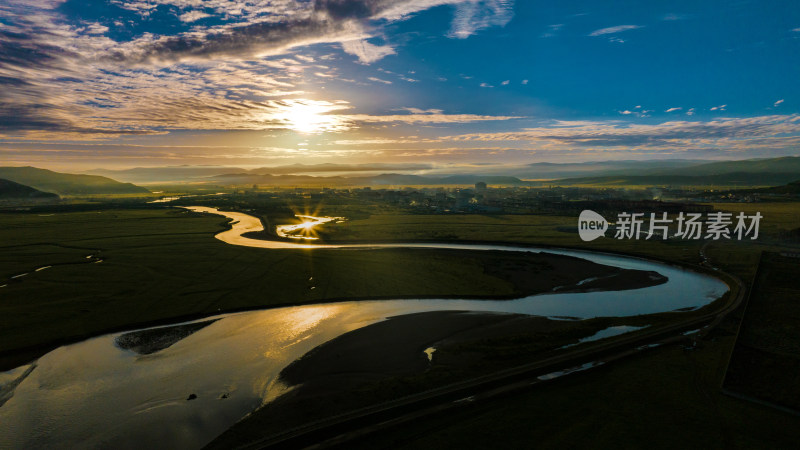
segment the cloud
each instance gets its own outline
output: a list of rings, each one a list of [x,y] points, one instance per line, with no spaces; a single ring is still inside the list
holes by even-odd
[[[489,84],[485,82],[481,82],[479,86],[485,88],[493,88],[494,86]]]
[[[189,31],[167,34],[140,33],[126,42],[108,38],[111,23],[132,24],[128,16],[105,16],[100,22],[86,21],[61,15],[58,0],[8,0],[0,9],[0,135],[34,138],[93,139],[124,134],[159,134],[171,129],[241,129],[256,129],[275,125],[268,121],[258,124],[259,114],[269,117],[269,99],[303,96],[304,92],[296,87],[304,70],[324,78],[333,72],[318,63],[332,55],[315,56],[292,54],[313,44],[326,43],[340,46],[344,52],[355,55],[361,63],[370,64],[397,51],[392,44],[376,45],[369,40],[383,36],[385,26],[439,5],[454,5],[453,29],[458,38],[510,20],[512,1],[489,0],[350,0],[282,1],[218,0],[203,3],[196,0],[110,0],[113,5],[155,21],[160,13],[173,21],[176,16],[186,23]],[[198,25],[193,22],[212,17],[216,25]],[[407,83],[419,81],[407,76],[398,76]],[[231,115],[229,119],[221,118],[222,110]],[[190,115],[184,108],[196,108]],[[371,80],[390,84],[391,80]],[[158,111],[156,121],[150,111]]]
[[[182,22],[187,22],[187,23],[196,21],[204,18],[211,17],[211,15],[201,11],[193,10],[180,15],[179,18]]]
[[[352,41],[346,41],[341,44],[344,51],[347,53],[357,56],[362,63],[367,64],[377,61],[389,55],[396,54],[395,50],[390,45],[380,46],[369,43],[365,40],[354,40]]]
[[[548,25],[548,31],[547,31],[540,36],[543,38],[548,38],[556,36],[558,32],[565,25],[561,24],[551,24],[553,25]]]
[[[523,118],[518,116],[496,116],[484,115],[462,114],[449,114],[427,112],[420,114],[376,115],[359,114],[341,115],[342,119],[358,122],[367,123],[388,123],[393,122],[411,124],[426,124],[466,123],[490,121],[505,121]]]
[[[501,82],[501,86],[502,85],[504,86],[509,84],[510,82],[510,80],[505,80]]]
[[[593,37],[602,35],[613,34],[635,29],[643,28],[643,26],[637,25],[621,25],[617,26],[604,28],[596,30],[588,35]]]
[[[461,39],[465,39],[474,34],[478,31],[493,26],[505,26],[513,17],[513,0],[488,0],[486,1],[473,1],[458,3],[456,9],[449,36]]]
[[[375,77],[368,77],[367,79],[374,82],[377,82],[385,84],[392,84],[392,81],[390,81],[382,79]]]
[[[779,99],[781,100],[776,101],[773,106],[776,107],[783,103],[784,101],[784,99]]]
[[[693,116],[695,113],[695,108],[690,108],[685,114],[689,116]]]
[[[721,111],[725,111],[727,106],[726,104],[722,104],[724,105],[715,106],[710,108],[711,111],[717,111],[717,110]]]
[[[454,4],[456,8],[449,37],[465,38],[484,28],[505,25],[512,17],[513,0],[318,0],[313,2],[278,2],[262,8],[259,14],[252,14],[253,3],[234,1],[227,7],[218,7],[218,12],[224,12],[228,16],[241,16],[242,21],[205,28],[196,28],[191,31],[172,36],[145,36],[125,44],[111,52],[110,57],[117,61],[138,64],[160,64],[191,60],[210,59],[222,56],[245,58],[280,54],[296,47],[322,43],[340,43],[346,52],[357,55],[363,63],[369,63],[395,52],[391,46],[376,46],[364,40],[380,34],[376,21],[394,22],[404,20],[418,12],[440,5]],[[160,0],[161,4],[192,5],[196,2],[178,0]],[[125,3],[126,7],[133,8],[133,4]]]
[[[665,112],[669,113],[670,112],[678,111],[682,110],[682,107],[672,107],[664,111]]]
[[[523,85],[527,85],[529,82],[529,80],[525,79],[521,81],[522,86]]]
[[[670,121],[657,124],[642,124],[619,121],[553,121],[543,126],[516,131],[491,133],[473,133],[439,138],[444,141],[527,141],[547,145],[591,147],[610,147],[622,149],[633,146],[657,149],[684,148],[700,145],[724,149],[729,145],[731,150],[771,145],[777,148],[789,148],[791,144],[796,142],[800,133],[800,115],[774,115],[746,118],[733,118],[708,121]]]

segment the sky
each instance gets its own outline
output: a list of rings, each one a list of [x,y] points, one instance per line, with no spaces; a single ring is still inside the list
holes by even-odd
[[[298,164],[380,165],[386,169],[478,172],[531,163],[645,159],[736,159],[800,155],[800,3],[793,1],[646,1],[367,0],[0,0],[0,164],[77,170],[180,165],[220,165],[246,168]]]

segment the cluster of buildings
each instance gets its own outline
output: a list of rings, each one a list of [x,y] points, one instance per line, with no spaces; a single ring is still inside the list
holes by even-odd
[[[675,198],[671,194],[667,197],[664,190],[656,188],[638,189],[611,188],[545,187],[491,187],[482,181],[470,187],[388,187],[328,188],[291,188],[261,189],[254,185],[252,189],[237,191],[237,195],[264,197],[291,200],[306,200],[328,204],[374,204],[399,208],[410,212],[434,214],[461,213],[546,214],[566,214],[585,209],[617,211],[635,208],[642,211],[670,211],[673,205],[676,210],[703,212],[707,207]]]

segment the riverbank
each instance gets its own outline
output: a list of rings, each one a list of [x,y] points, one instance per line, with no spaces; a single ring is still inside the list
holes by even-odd
[[[497,372],[555,354],[566,348],[600,338],[604,330],[608,336],[665,322],[666,318],[655,315],[626,318],[603,318],[574,321],[522,315],[448,311],[438,311],[391,317],[384,321],[347,333],[313,349],[280,372],[280,381],[289,387],[286,393],[245,418],[212,442],[207,448],[212,449],[234,448],[292,428],[346,412],[425,391],[466,379]]]
[[[510,299],[561,289],[596,289],[598,285],[577,285],[586,279],[604,277],[605,289],[635,288],[659,283],[642,273],[600,265],[582,259],[549,254],[422,248],[383,248],[298,250],[286,249],[269,251],[228,245],[212,236],[231,227],[221,217],[176,210],[153,210],[149,209],[67,213],[44,217],[33,214],[7,214],[0,216],[2,242],[14,242],[0,257],[0,270],[9,277],[30,266],[30,275],[8,282],[1,292],[0,313],[0,370],[8,370],[26,363],[56,347],[107,333],[198,319],[217,314],[283,306],[354,300],[417,298],[488,299]],[[87,255],[102,256],[102,264],[65,264],[35,273],[34,268],[52,264],[54,257],[60,262],[85,262]]]

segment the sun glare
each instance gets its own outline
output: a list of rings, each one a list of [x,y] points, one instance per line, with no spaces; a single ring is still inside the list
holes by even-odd
[[[284,104],[283,110],[280,114],[279,118],[288,128],[300,133],[309,134],[319,133],[327,131],[341,131],[348,128],[347,121],[335,114],[325,114],[335,110],[344,109],[343,105],[323,101],[303,100],[294,100]]]

